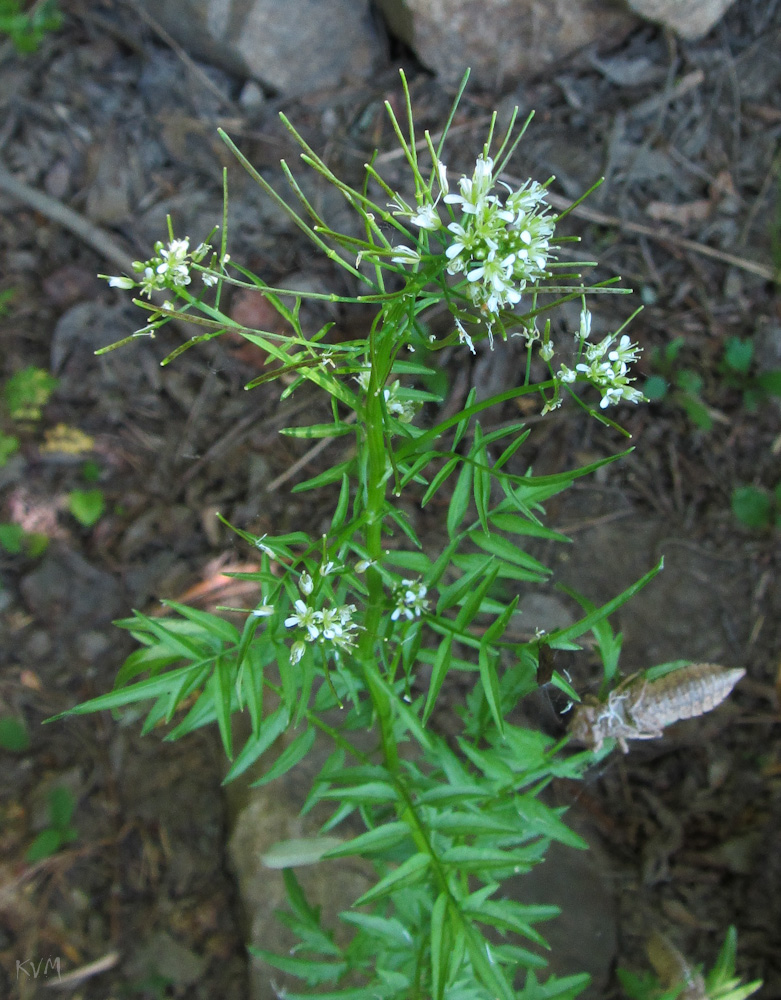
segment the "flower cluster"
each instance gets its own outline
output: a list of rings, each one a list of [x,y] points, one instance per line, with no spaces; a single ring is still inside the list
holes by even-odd
[[[211,250],[210,244],[200,243],[192,252],[189,247],[189,237],[182,239],[171,239],[166,247],[160,240],[154,244],[155,255],[145,261],[133,261],[133,269],[139,276],[139,280],[124,276],[106,276],[110,286],[129,289],[141,286],[141,294],[150,298],[155,291],[184,287],[191,282],[191,269],[193,264],[199,265]],[[218,277],[213,271],[201,269],[201,276],[205,285],[210,286],[216,284]],[[221,263],[227,262],[227,255]]]
[[[285,627],[303,630],[306,642],[332,643],[337,649],[350,650],[355,646],[355,633],[360,626],[351,620],[356,610],[354,603],[316,609],[309,604],[307,599],[311,596],[315,585],[309,573],[303,572],[299,580],[299,588],[303,596],[294,602],[294,612],[284,620]],[[296,640],[291,648],[291,661],[294,665],[303,657],[306,648],[304,640]],[[330,563],[320,574],[324,575],[333,567]]]
[[[574,370],[562,364],[557,376],[562,382],[570,383],[575,381],[579,373],[602,393],[600,408],[625,400],[629,402],[638,403],[644,399],[643,394],[629,384],[635,380],[628,375],[630,365],[638,359],[640,348],[625,334],[618,339],[616,334],[609,335],[596,344],[586,342],[591,326],[590,313],[585,309],[581,315],[580,329],[576,337],[584,351],[584,361],[577,363]]]
[[[462,176],[458,182],[459,194],[444,193],[444,202],[460,209],[460,219],[444,226],[436,209],[437,201],[424,201],[431,196],[427,190],[420,195],[417,211],[410,210],[399,198],[394,204],[394,214],[409,216],[411,222],[422,229],[447,232],[447,271],[453,275],[463,273],[466,279],[466,294],[486,319],[490,333],[493,320],[501,309],[517,305],[528,283],[545,278],[555,220],[546,213],[545,188],[531,179],[515,190],[500,182],[508,193],[498,192],[493,175],[493,160],[486,156],[479,156],[472,177]],[[394,262],[408,264],[420,259],[418,252],[400,245],[394,248]],[[437,172],[441,192],[448,192],[445,167],[438,163]]]
[[[383,393],[385,403],[388,414],[395,417],[402,423],[410,423],[414,418],[419,407],[413,400],[402,398],[400,394],[401,388],[400,382],[397,380],[384,388]],[[364,392],[368,390],[370,374],[368,370],[363,370],[356,375],[356,380]]]
[[[402,616],[408,620],[412,620],[416,617],[420,617],[423,612],[428,609],[428,601],[426,600],[427,588],[422,582],[402,579],[401,584],[394,593],[395,607],[391,615],[392,620],[397,620]]]

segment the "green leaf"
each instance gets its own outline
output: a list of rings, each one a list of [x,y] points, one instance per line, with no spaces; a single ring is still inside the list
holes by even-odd
[[[399,919],[382,917],[375,914],[368,914],[351,911],[344,911],[339,914],[339,919],[345,922],[359,927],[370,936],[379,938],[383,941],[397,947],[409,948],[412,940],[409,931]]]
[[[781,396],[781,369],[777,369],[764,372],[757,376],[757,382],[762,389],[770,395]]]
[[[471,416],[470,414],[458,420],[453,443],[453,451],[455,451],[467,429]],[[476,387],[471,387],[463,408],[464,411],[468,410],[474,403],[476,396]]]
[[[424,494],[421,500],[421,507],[425,507],[428,502],[435,494],[451,474],[461,460],[457,457],[453,457],[437,472]]]
[[[259,733],[249,737],[221,784],[225,785],[233,780],[245,771],[260,758],[263,754],[287,728],[289,719],[289,713],[285,707],[281,706],[262,721]]]
[[[450,665],[450,660],[453,635],[448,635],[441,640],[435,657],[431,676],[428,687],[422,722],[425,726],[430,717]]]
[[[55,854],[63,844],[63,840],[59,830],[52,828],[47,828],[40,832],[29,847],[25,854],[25,861],[32,863],[42,860]]]
[[[663,569],[664,563],[663,557],[656,566],[624,591],[574,624],[552,632],[548,635],[548,641],[552,646],[556,643],[567,640],[575,639],[594,628],[598,623],[612,614],[638,592]]]
[[[277,842],[270,847],[260,858],[265,867],[276,870],[306,866],[317,863],[332,849],[342,843],[341,838],[323,836],[319,837],[301,838]]]
[[[12,555],[19,554],[22,550],[25,534],[24,530],[20,525],[13,523],[4,523],[0,525],[0,546],[7,552]]]
[[[98,521],[104,512],[105,506],[104,492],[100,489],[74,490],[68,494],[68,506],[71,514],[85,527],[91,527]]]
[[[0,469],[4,466],[9,458],[19,450],[20,442],[17,437],[0,432]]]
[[[755,529],[766,527],[771,522],[772,504],[770,495],[764,490],[754,486],[737,487],[733,492],[731,498],[732,511],[741,523],[747,527]]]
[[[266,784],[286,773],[298,764],[310,751],[314,743],[316,732],[314,727],[309,727],[301,732],[285,749],[266,774],[256,781],[252,783],[251,787],[258,787]]]
[[[186,677],[191,678],[203,673],[200,662],[165,673],[159,677],[152,678],[92,699],[54,716],[46,721],[54,721],[72,715],[89,714],[98,711],[117,708],[140,701],[151,700],[168,693]]]
[[[342,480],[343,476],[349,475],[353,465],[353,460],[348,460],[337,465],[304,482],[296,484],[290,491],[294,493],[309,491]]]
[[[14,420],[40,420],[42,410],[59,382],[47,370],[30,366],[17,372],[8,379],[4,387],[5,400],[9,415]]]
[[[383,898],[392,893],[404,889],[408,889],[423,882],[427,875],[431,861],[430,855],[422,853],[417,853],[406,859],[398,868],[391,871],[374,886],[355,901],[354,906],[359,907]]]
[[[396,801],[398,796],[396,789],[390,783],[375,781],[348,788],[344,787],[329,789],[321,794],[322,798],[370,804],[390,803]]]
[[[467,511],[469,504],[474,470],[472,464],[464,463],[458,478],[450,503],[447,516],[446,524],[449,537],[453,538]]]
[[[29,734],[23,719],[12,716],[0,717],[0,748],[13,752],[22,752],[28,749],[30,744]]]
[[[339,962],[333,962],[305,959],[276,954],[250,945],[248,949],[254,956],[263,960],[274,968],[297,977],[306,981],[309,986],[316,986],[326,983],[337,981],[347,970],[347,963],[343,961]],[[291,994],[286,991],[285,996],[290,998]]]
[[[496,658],[489,654],[487,642],[483,641],[480,645],[478,660],[481,682],[485,696],[495,724],[499,733],[503,733],[504,723],[502,712],[498,677],[496,667]]]
[[[340,857],[364,854],[368,855],[381,854],[403,842],[410,837],[409,827],[401,821],[392,821],[387,823],[352,838],[339,846],[329,850],[326,857]]]
[[[550,575],[551,571],[540,562],[504,538],[495,534],[488,535],[477,532],[470,532],[469,537],[475,544],[485,551],[506,561],[542,576]]]
[[[737,337],[731,337],[726,340],[724,358],[725,364],[734,372],[741,375],[747,375],[752,363],[754,352],[754,347],[751,340]]]
[[[345,523],[349,507],[350,493],[350,483],[349,476],[345,473],[342,478],[339,498],[331,522],[331,532],[336,533]]]
[[[238,643],[240,638],[240,634],[237,628],[230,622],[214,614],[208,613],[171,600],[161,600],[163,605],[174,610],[188,620],[199,626],[207,636],[215,638],[230,645]]]
[[[471,455],[475,463],[474,472],[473,492],[477,513],[482,529],[486,536],[490,534],[488,523],[488,506],[490,501],[491,479],[488,463],[487,449],[483,442],[483,436],[479,421],[476,421],[474,446]]]
[[[327,438],[333,438],[348,435],[346,434],[355,433],[355,425],[344,423],[324,423],[299,427],[280,428],[280,433],[287,436],[302,439]]]
[[[232,732],[231,723],[234,670],[234,665],[228,658],[221,656],[216,660],[215,669],[209,684],[210,691],[214,704],[218,726],[225,753],[229,761],[233,761]]]
[[[642,389],[643,394],[652,402],[664,399],[667,394],[669,388],[667,380],[659,375],[652,375],[646,379]]]
[[[75,809],[76,801],[71,791],[63,786],[57,786],[51,790],[49,797],[49,804],[51,825],[61,831],[68,827]]]
[[[447,969],[450,957],[448,948],[446,947],[447,931],[446,917],[448,906],[448,895],[442,891],[438,896],[432,909],[431,920],[431,960],[433,1000],[444,1000],[444,993],[447,977]]]

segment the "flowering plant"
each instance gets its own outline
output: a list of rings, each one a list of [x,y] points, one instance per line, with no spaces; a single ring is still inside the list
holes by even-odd
[[[238,525],[231,528],[259,554],[257,607],[243,610],[244,626],[172,602],[166,619],[137,614],[121,623],[141,644],[121,668],[114,691],[73,709],[80,713],[150,701],[145,729],[175,720],[169,740],[216,722],[230,764],[227,781],[263,764],[274,741],[285,733],[289,744],[259,781],[277,779],[309,754],[318,730],[334,745],[306,801],[334,808],[322,832],[344,832],[338,845],[325,836],[314,851],[326,858],[360,855],[373,863],[377,882],[342,917],[352,936],[343,944],[319,926],[319,916],[303,897],[290,860],[285,874],[294,914],[285,920],[302,938],[294,957],[257,952],[271,965],[337,997],[444,998],[576,997],[587,976],[534,978],[546,962],[519,942],[545,943],[533,924],[554,915],[555,908],[524,905],[502,895],[503,880],[540,862],[551,840],[584,847],[543,793],[553,776],[579,777],[595,756],[591,751],[561,756],[562,743],[508,721],[516,702],[538,687],[540,655],[547,649],[573,649],[661,568],[570,626],[520,639],[508,628],[518,613],[519,587],[544,583],[551,571],[523,548],[523,538],[567,541],[544,524],[544,501],[619,455],[555,475],[535,476],[521,457],[528,431],[519,420],[485,429],[480,420],[492,408],[526,395],[537,395],[544,414],[570,400],[607,424],[607,406],[642,400],[629,372],[639,350],[621,330],[593,343],[587,295],[615,291],[612,282],[590,287],[562,256],[561,217],[548,206],[546,186],[530,180],[515,188],[500,179],[527,123],[514,138],[517,109],[502,139],[495,144],[496,115],[471,176],[462,176],[451,190],[442,154],[461,91],[436,149],[428,132],[419,147],[404,77],[407,132],[387,108],[411,175],[412,196],[393,189],[370,162],[361,191],[342,182],[284,118],[308,165],[343,195],[361,223],[361,235],[336,231],[321,217],[285,163],[283,169],[299,207],[286,203],[224,134],[224,139],[248,172],[357,290],[349,297],[273,288],[227,255],[227,200],[219,250],[170,235],[131,276],[109,277],[110,285],[136,290],[149,321],[128,340],[150,335],[177,316],[203,330],[171,354],[230,330],[266,352],[271,370],[252,380],[247,389],[286,376],[285,397],[310,381],[330,398],[332,421],[284,430],[295,438],[353,437],[354,454],[294,488],[299,491],[337,486],[330,525],[324,534],[254,535]],[[528,359],[519,386],[482,400],[473,389],[459,412],[435,422],[436,396],[424,388],[441,350],[500,350],[509,336],[523,338]],[[374,305],[377,313],[365,336],[348,342],[332,336],[330,324],[307,337],[298,314],[304,298]],[[247,329],[221,310],[224,286],[258,289],[288,325],[286,333]],[[467,685],[456,742],[448,741],[429,725],[448,677],[454,673]],[[397,502],[403,493],[423,510],[436,495],[447,496],[443,542],[421,541],[419,526]],[[580,324],[559,360],[546,313],[569,300],[581,301]],[[375,728],[377,752],[364,751],[352,732]],[[233,716],[248,716],[250,735],[235,748]],[[596,411],[575,390],[590,386],[601,396]],[[550,682],[577,700],[569,681],[554,671]],[[428,319],[436,307],[448,317],[435,331]],[[548,377],[533,381],[535,356]],[[335,726],[333,709],[346,709]]]

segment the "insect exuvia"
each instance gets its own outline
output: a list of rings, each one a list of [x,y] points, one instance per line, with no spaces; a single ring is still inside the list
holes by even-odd
[[[702,715],[719,705],[730,693],[735,685],[746,673],[742,668],[729,669],[715,664],[699,663],[678,668],[653,679],[642,673],[629,676],[613,690],[605,701],[587,698],[574,712],[569,731],[574,740],[599,750],[606,739],[615,738],[624,753],[628,752],[627,739],[659,739],[664,728],[678,721]]]

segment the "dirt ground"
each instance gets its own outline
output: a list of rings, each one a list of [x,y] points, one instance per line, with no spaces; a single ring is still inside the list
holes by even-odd
[[[93,352],[140,326],[139,313],[95,275],[121,272],[123,259],[148,256],[171,213],[178,233],[200,241],[221,218],[221,169],[227,166],[231,196],[230,253],[269,281],[320,290],[340,281],[248,180],[215,135],[223,126],[273,184],[281,180],[278,159],[296,154],[276,115],[282,109],[337,172],[355,181],[375,146],[388,181],[402,175],[382,101],[399,102],[398,65],[406,67],[420,128],[438,129],[452,99],[402,51],[373,82],[249,108],[239,101],[243,83],[208,65],[187,63],[122,4],[72,0],[61,29],[28,57],[0,49],[0,292],[10,291],[0,322],[0,381],[31,365],[51,371],[58,385],[39,418],[19,422],[3,414],[1,431],[20,437],[21,449],[0,468],[0,520],[50,538],[44,554],[0,552],[0,714],[24,718],[31,744],[21,752],[0,751],[0,995],[41,997],[55,967],[32,974],[48,958],[76,977],[73,996],[244,1000],[248,995],[243,919],[225,854],[228,819],[220,788],[222,753],[211,733],[173,744],[140,733],[134,717],[104,714],[42,726],[43,720],[109,688],[131,642],[111,621],[169,598],[212,604],[227,601],[225,570],[250,564],[253,556],[218,525],[215,511],[256,534],[320,522],[328,500],[289,494],[290,484],[317,473],[320,457],[276,432],[295,413],[321,405],[303,392],[280,404],[278,385],[242,393],[260,362],[240,344],[214,341],[161,369],[158,362],[180,341],[174,331],[96,359]],[[583,55],[499,99],[501,115],[515,104],[537,113],[517,157],[515,172],[548,179],[563,205],[603,175],[606,182],[566,226],[583,240],[572,255],[601,261],[593,280],[620,276],[636,295],[602,297],[592,305],[598,327],[616,326],[643,302],[631,333],[644,349],[642,377],[694,371],[710,428],[696,425],[682,393],[617,414],[632,435],[633,453],[549,508],[550,524],[576,540],[568,561],[552,562],[558,577],[596,601],[608,598],[665,553],[668,566],[646,598],[622,610],[627,671],[678,657],[746,667],[747,674],[726,709],[612,762],[584,787],[557,789],[600,840],[599,864],[618,901],[616,964],[645,968],[644,943],[654,930],[666,933],[691,960],[712,962],[728,925],[738,926],[740,973],[765,980],[763,998],[781,997],[781,743],[778,722],[780,597],[778,532],[742,528],[729,508],[733,488],[752,483],[772,490],[781,479],[779,406],[772,398],[752,403],[723,365],[728,338],[752,340],[756,372],[781,367],[781,308],[772,276],[780,252],[781,3],[739,0],[720,27],[699,44],[681,44],[650,27],[638,31],[616,52]],[[620,450],[622,437],[565,409],[542,421],[531,411],[527,459],[538,473],[553,472]],[[507,387],[520,374],[500,348],[492,355],[445,358],[450,406],[474,384],[487,394]],[[446,159],[452,177],[471,169],[497,96],[467,91]],[[58,785],[71,791],[77,837],[49,858],[30,864],[24,856],[35,836],[50,824],[49,794]],[[99,487],[106,511],[87,529],[68,510],[69,493]],[[266,323],[262,302],[237,295],[230,310],[252,326]],[[313,185],[313,195],[338,226],[344,208],[330,191]],[[568,665],[584,688],[595,675],[595,662],[586,655]],[[366,314],[337,310],[330,315],[344,328],[361,328]],[[678,337],[681,352],[666,368],[661,356]],[[60,427],[69,429],[65,451],[51,444]],[[622,996],[614,978],[602,996]]]

